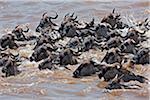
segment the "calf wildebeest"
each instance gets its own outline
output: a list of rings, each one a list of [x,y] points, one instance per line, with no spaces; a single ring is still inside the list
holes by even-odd
[[[136,64],[150,64],[150,59],[149,50],[150,52],[149,48],[143,48],[139,50],[133,59],[134,59]]]
[[[56,24],[52,22],[52,19],[56,19],[58,16],[57,12],[55,17],[50,17],[46,14],[48,13],[46,12],[42,15],[42,19],[41,19],[39,24],[36,29],[36,32],[47,33],[48,33],[52,31],[56,29],[53,27],[58,26]]]
[[[0,44],[2,48],[6,49],[7,47],[11,49],[15,49],[19,47],[18,46],[15,42],[15,38],[14,35],[10,34],[5,34],[7,35],[3,35],[0,40]]]
[[[118,48],[113,48],[109,50],[108,50],[106,54],[102,60],[101,62],[105,62],[109,64],[110,64],[117,63],[115,62],[121,63],[123,56],[121,53],[120,49]]]

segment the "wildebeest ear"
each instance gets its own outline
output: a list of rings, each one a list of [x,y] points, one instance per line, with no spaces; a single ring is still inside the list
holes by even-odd
[[[56,16],[54,17],[49,17],[50,21],[52,19],[54,19],[58,18],[58,15],[56,11]]]
[[[74,15],[74,11],[71,16],[69,17],[73,17]]]

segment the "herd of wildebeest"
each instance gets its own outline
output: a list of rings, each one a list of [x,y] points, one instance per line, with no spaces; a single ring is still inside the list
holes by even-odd
[[[144,34],[150,30],[149,18],[139,22],[132,23],[132,25],[127,25],[129,24],[123,22],[120,14],[116,13],[114,8],[113,11],[107,16],[102,19],[101,22],[95,23],[94,17],[91,21],[87,22],[80,21],[74,13],[70,14],[69,13],[65,15],[60,25],[53,22],[53,20],[58,18],[57,12],[55,17],[51,17],[46,13],[43,14],[39,24],[35,31],[38,32],[39,36],[33,35],[29,36],[25,34],[30,30],[27,26],[27,30],[23,29],[20,25],[16,26],[12,32],[8,34],[4,34],[0,39],[0,66],[2,66],[2,73],[4,73],[3,77],[15,76],[21,73],[22,71],[18,69],[18,62],[24,62],[19,58],[21,58],[20,54],[15,55],[7,51],[7,49],[16,49],[25,46],[27,42],[34,41],[35,48],[33,48],[34,52],[27,59],[32,62],[37,62],[42,61],[38,66],[39,70],[49,69],[50,70],[60,70],[57,66],[62,67],[67,70],[72,70],[66,65],[79,65],[77,69],[73,73],[72,77],[77,78],[82,78],[87,76],[96,75],[101,79],[110,83],[104,88],[109,89],[133,89],[140,88],[140,86],[135,84],[133,85],[127,85],[123,83],[131,81],[137,81],[141,83],[146,83],[149,81],[146,77],[133,73],[135,72],[121,65],[125,63],[130,63],[130,69],[134,69],[135,65],[140,64],[142,65],[149,64],[149,48],[143,46],[143,42],[150,38]],[[83,59],[78,59],[80,55],[84,53],[89,51],[90,49],[97,50],[102,51],[100,52],[106,51],[106,53],[101,61],[95,58],[92,58],[88,61],[83,63],[79,62]],[[64,45],[61,41],[65,41],[67,39],[71,39]],[[23,41],[24,45],[18,44]]]

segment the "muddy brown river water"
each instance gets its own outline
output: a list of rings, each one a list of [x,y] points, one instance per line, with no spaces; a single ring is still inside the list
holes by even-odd
[[[71,71],[66,70],[62,70],[50,71],[49,70],[39,71],[36,63],[31,63],[25,60],[20,68],[23,72],[21,74],[14,77],[4,78],[0,77],[0,100],[59,100],[116,100],[114,99],[121,100],[149,100],[150,90],[149,84],[142,84],[143,88],[140,90],[119,90],[107,93],[104,89],[105,83],[100,81],[97,76],[86,77],[81,79],[76,79],[72,78],[72,73],[78,66],[70,66]],[[57,20],[54,21],[59,24],[61,20],[65,14],[75,12],[78,16],[80,20],[89,21],[94,17],[97,23],[114,8],[125,17],[131,16],[137,20],[141,20],[149,17],[150,13],[150,0],[55,0],[0,0],[0,37],[4,34],[8,33],[18,24],[28,24],[31,30],[30,31],[31,34],[36,34],[34,31],[40,20],[41,16],[44,12],[48,12],[49,15],[55,15],[55,12],[57,12],[59,16]],[[103,57],[104,53],[92,50],[81,55],[81,59],[87,59],[91,57],[95,57],[99,59]],[[137,65],[137,69],[135,71],[143,75],[149,79],[150,73],[150,65],[140,66],[142,65]],[[19,52],[22,56],[27,57],[32,53],[32,47],[28,45],[24,48],[20,48],[16,51],[11,52]],[[87,58],[87,54],[90,54]]]

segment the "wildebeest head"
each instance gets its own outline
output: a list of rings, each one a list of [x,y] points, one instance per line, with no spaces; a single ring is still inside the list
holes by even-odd
[[[125,53],[129,53],[136,54],[136,50],[135,41],[132,39],[127,39],[127,40],[123,42],[120,46],[120,48],[121,52]]]
[[[23,28],[18,25],[17,25],[13,31],[11,32],[16,36],[16,40],[22,40],[20,41],[26,40],[26,38],[24,34],[24,31],[25,33],[29,31],[28,25],[27,27],[26,25],[27,29],[28,30],[23,30]]]
[[[70,48],[77,52],[81,50],[81,41],[82,43],[81,38],[77,37],[75,37],[71,39],[70,40],[67,44],[67,46],[66,44],[67,48]]]
[[[150,59],[149,51],[150,52],[149,48],[143,48],[139,50],[135,56],[134,59],[137,65],[138,64],[149,64],[150,63],[149,59]]]
[[[99,40],[99,38],[104,38],[102,37],[107,38],[109,35],[109,30],[110,32],[109,27],[111,26],[107,24],[98,24],[98,27],[97,25],[95,32],[96,30],[96,36]]]
[[[68,14],[66,14],[63,20],[62,24],[72,23],[73,21],[73,23],[76,22],[77,16],[74,18],[72,17],[74,17],[74,13],[73,12],[70,16],[69,12]]]
[[[98,74],[96,73],[99,72],[101,69],[102,65],[98,64],[97,63],[97,62],[91,59],[90,61],[80,64],[78,68],[73,72],[73,76],[74,78],[78,78],[86,76],[90,76],[94,74]]]
[[[74,52],[70,49],[66,49],[61,53],[60,53],[59,57],[60,61],[60,65],[69,65],[67,64],[73,65],[78,63],[74,55]]]
[[[45,59],[42,63],[40,63],[38,67],[40,71],[41,70],[47,69],[51,70],[54,66],[52,63],[52,59],[50,58]]]
[[[118,26],[116,25],[119,24],[119,25],[123,23],[120,22],[121,17],[120,19],[120,14],[115,13],[115,9],[113,9],[112,13],[111,13],[106,17],[103,18],[101,22],[103,23],[106,22],[104,23],[109,23],[110,24],[112,29],[113,29]]]
[[[73,73],[73,77],[76,78],[82,77],[85,76],[89,76],[96,73],[96,71],[94,65],[90,63],[84,63],[80,65]]]
[[[63,35],[61,36],[65,36],[72,37],[77,36],[77,32],[76,31],[77,27],[76,26],[80,23],[75,19],[77,19],[77,15],[74,19],[73,16],[74,18],[74,13],[71,15],[69,15],[69,13],[65,15],[64,19],[61,23],[61,25],[59,29],[59,32]]]
[[[30,58],[30,61],[36,61],[37,62],[43,59],[48,58],[51,54],[48,47],[44,44],[40,46],[36,49],[35,49]]]
[[[107,50],[108,49],[115,48],[119,46],[123,41],[122,38],[118,37],[114,37],[112,38],[111,38],[107,41],[105,46]]]
[[[104,57],[101,62],[103,62],[103,61],[109,64],[117,63],[115,62],[121,63],[122,59],[121,50],[117,48],[113,48],[109,50]]]
[[[41,32],[45,33],[49,32],[49,31],[54,29],[54,26],[58,26],[56,24],[52,22],[52,19],[56,19],[58,16],[57,12],[55,17],[51,17],[47,16],[47,12],[46,11],[43,15],[39,25],[38,26],[37,25],[36,32]]]
[[[10,34],[5,34],[7,35],[2,36],[0,40],[0,44],[2,48],[7,48],[7,47],[11,49],[15,49],[18,48],[17,44],[15,43],[15,39],[14,35]]]
[[[137,45],[141,40],[140,41],[140,36],[139,32],[133,29],[132,29],[130,30],[129,31],[126,36],[126,40],[127,39],[129,38],[134,40]]]

